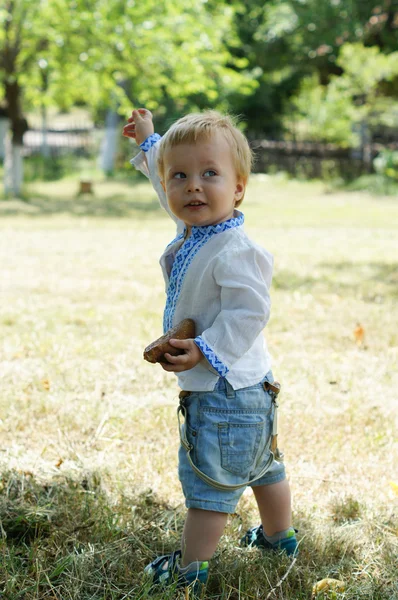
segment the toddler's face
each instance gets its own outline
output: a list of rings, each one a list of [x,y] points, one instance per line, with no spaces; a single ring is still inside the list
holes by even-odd
[[[164,157],[164,180],[162,184],[166,193],[170,208],[175,215],[185,223],[189,231],[192,226],[214,225],[233,217],[235,203],[243,197],[245,189],[245,182],[237,176],[231,150],[226,139],[220,131],[216,131],[209,140],[188,144],[181,144],[167,150]]]

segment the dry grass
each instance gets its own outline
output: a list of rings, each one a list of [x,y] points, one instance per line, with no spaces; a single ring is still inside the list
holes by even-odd
[[[2,542],[0,548],[0,593],[7,599],[116,599],[149,597],[140,570],[156,552],[176,548],[184,512],[176,470],[177,436],[175,414],[177,391],[173,376],[142,360],[142,347],[160,334],[164,292],[157,261],[162,249],[175,233],[169,220],[158,209],[148,185],[129,188],[97,183],[95,197],[71,201],[72,186],[58,190],[41,183],[29,204],[3,203],[0,230],[1,298],[0,331],[0,438]],[[397,485],[396,406],[398,391],[398,265],[397,261],[398,205],[392,198],[372,198],[362,194],[326,194],[321,185],[306,185],[258,176],[253,180],[245,208],[247,232],[275,255],[272,319],[265,333],[274,358],[274,375],[282,382],[281,438],[294,500],[295,524],[300,530],[301,554],[290,575],[271,597],[281,599],[310,599],[312,583],[325,576],[346,580],[348,590],[339,598],[398,599],[396,579]],[[214,558],[206,598],[265,598],[289,567],[286,560],[236,548],[241,530],[257,520],[250,491],[246,491]],[[158,598],[174,597],[163,592]]]

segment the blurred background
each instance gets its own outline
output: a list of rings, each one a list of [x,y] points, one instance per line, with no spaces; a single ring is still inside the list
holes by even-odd
[[[140,0],[2,0],[0,11],[0,153],[2,197],[28,197],[32,194],[31,181],[55,181],[70,176],[89,182],[78,191],[92,191],[94,179],[133,177],[129,162],[133,146],[121,136],[122,125],[134,107],[144,106],[153,111],[158,130],[161,134],[171,122],[188,111],[213,107],[241,116],[241,125],[257,152],[256,171],[271,173],[282,171],[296,178],[327,180],[334,185],[396,195],[398,178],[398,7],[396,0],[197,0]]]

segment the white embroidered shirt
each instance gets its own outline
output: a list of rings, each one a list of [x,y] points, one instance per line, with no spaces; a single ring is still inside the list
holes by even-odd
[[[130,162],[149,178],[162,205],[177,225],[177,236],[166,248],[160,260],[166,287],[167,297],[163,320],[164,332],[185,318],[192,318],[196,324],[196,336],[195,341],[205,358],[193,368],[177,374],[179,386],[186,391],[212,391],[220,376],[225,377],[235,390],[257,384],[271,368],[271,359],[266,346],[263,330],[270,316],[270,299],[269,290],[272,278],[273,259],[271,254],[248,238],[243,228],[244,215],[236,209],[233,218],[218,224],[192,228],[190,236],[184,241],[185,225],[172,214],[157,173],[156,159],[159,136],[155,134],[142,145],[146,151],[146,156],[141,152]]]

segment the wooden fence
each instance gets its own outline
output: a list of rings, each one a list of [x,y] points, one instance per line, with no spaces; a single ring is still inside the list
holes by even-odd
[[[272,140],[254,140],[250,142],[255,155],[254,172],[270,173],[284,171],[295,177],[324,179],[337,176],[346,179],[353,179],[365,173],[370,173],[374,171],[373,160],[381,150],[388,148],[398,151],[398,143],[385,145],[373,143],[363,148],[342,148],[334,144],[325,144],[310,142],[276,141]],[[99,151],[100,139],[104,132],[92,127],[88,128],[80,125],[69,129],[48,130],[45,137],[49,156],[55,156],[68,153],[81,154],[94,154]],[[43,151],[43,132],[39,129],[31,129],[24,135],[25,155],[37,154]]]
[[[353,179],[363,174],[374,172],[373,160],[381,150],[387,148],[398,151],[398,144],[383,145],[379,144],[370,144],[363,148],[342,148],[333,144],[324,144],[308,142],[277,141],[265,140],[254,140],[250,144],[255,154],[254,172],[271,172],[284,171],[296,177],[324,179],[333,176],[339,176],[345,179]]]
[[[45,133],[40,129],[29,129],[24,135],[24,154],[28,156],[34,154],[38,154],[43,152],[44,146],[48,147],[48,153],[51,157],[66,153],[85,154],[91,153],[95,148],[97,136],[95,128],[74,127],[66,129],[48,129]]]

